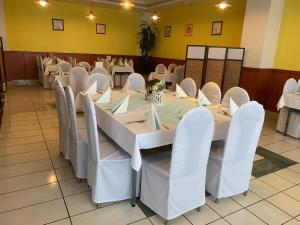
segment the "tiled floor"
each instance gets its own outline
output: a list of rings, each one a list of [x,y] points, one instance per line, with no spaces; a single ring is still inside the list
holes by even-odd
[[[111,225],[124,225],[128,224],[139,225],[156,225],[163,224],[163,220],[159,216],[147,213],[144,207],[131,207],[128,201],[108,204],[101,209],[97,209],[90,199],[90,190],[85,182],[78,183],[68,162],[61,158],[58,149],[58,127],[53,92],[36,87],[11,87],[8,91],[4,117],[0,135],[0,225],[39,225],[43,224],[62,225]],[[208,196],[206,204],[200,213],[194,210],[169,223],[174,225],[203,224],[221,225],[226,224],[275,224],[300,225],[300,164],[297,164],[258,178],[252,177],[249,193],[247,197],[240,195],[221,200],[219,204],[215,204],[212,198]],[[273,152],[279,154],[299,163],[300,159],[300,140],[282,136],[274,130],[277,115],[268,112],[259,145],[264,148]],[[256,155],[255,160],[265,160],[262,156]]]

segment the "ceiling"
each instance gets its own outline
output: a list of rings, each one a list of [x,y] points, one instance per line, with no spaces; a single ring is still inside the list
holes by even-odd
[[[200,0],[131,0],[131,2],[135,4],[135,8],[147,10],[148,9],[158,8],[162,8],[176,5],[185,4],[189,4],[193,2],[202,1]],[[118,6],[123,0],[93,0],[93,4],[96,5],[97,5]],[[56,0],[58,1],[69,2],[73,2],[81,4],[90,4],[90,0]]]

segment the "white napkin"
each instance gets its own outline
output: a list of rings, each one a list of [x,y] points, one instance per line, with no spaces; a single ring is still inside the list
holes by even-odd
[[[85,90],[83,94],[92,95],[97,94],[97,81],[96,81],[86,90]]]
[[[119,114],[123,113],[121,114],[127,113],[128,109],[129,99],[129,95],[127,95],[127,96],[123,98],[117,106],[115,106],[112,110],[112,112],[115,116],[115,114]]]
[[[125,67],[130,67],[128,63],[126,61],[125,63]]]
[[[151,103],[150,107],[146,122],[146,125],[153,130],[160,130],[161,126],[161,122],[159,118],[158,114],[153,103],[152,105]]]
[[[211,103],[200,89],[199,88],[198,95],[198,102],[200,106],[204,106],[211,105]]]
[[[187,95],[177,83],[176,85],[176,98],[184,98],[189,97]]]
[[[230,100],[230,115],[233,116],[236,112],[237,111],[239,110],[239,106],[234,102],[234,99],[233,101],[231,97]]]
[[[95,62],[95,66],[96,68],[103,67],[103,62]]]
[[[96,101],[95,103],[105,104],[110,103],[111,99],[111,95],[112,91],[110,86]]]
[[[64,73],[61,67],[62,66],[58,66],[58,72],[59,76],[62,76],[60,77],[64,76]]]

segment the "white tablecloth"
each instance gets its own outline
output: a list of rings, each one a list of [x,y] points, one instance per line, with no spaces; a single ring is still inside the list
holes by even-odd
[[[134,69],[132,67],[118,66],[113,66],[112,69],[112,75],[114,75],[116,73],[134,73]]]
[[[151,72],[148,78],[149,81],[154,79],[161,80],[165,80],[167,82],[172,82],[171,78],[171,74],[167,73],[163,73]]]
[[[192,105],[196,108],[197,104],[197,100],[192,98],[180,99],[176,99],[174,92],[166,93],[165,96],[164,103],[156,107],[162,123],[165,125],[159,130],[152,130],[148,128],[144,122],[129,123],[131,122],[144,120],[149,109],[149,103],[144,98],[144,93],[129,92],[130,98],[128,112],[127,114],[122,114],[112,115],[111,108],[127,94],[120,91],[113,91],[111,104],[95,104],[97,121],[98,126],[119,145],[132,156],[131,165],[134,170],[139,171],[142,162],[140,150],[153,148],[174,143],[173,142],[176,126],[180,120],[178,114],[174,108],[180,105]],[[220,140],[226,138],[231,118],[223,113],[223,110],[228,110],[219,105],[207,107],[214,114],[215,123],[214,140]],[[185,108],[188,110],[189,106]]]
[[[45,74],[54,73],[58,71],[58,69],[57,64],[48,64],[50,65],[46,65],[45,70]]]
[[[298,94],[286,93],[282,95],[277,105],[277,108],[278,110],[284,107],[287,107],[295,109],[300,110],[300,94]]]

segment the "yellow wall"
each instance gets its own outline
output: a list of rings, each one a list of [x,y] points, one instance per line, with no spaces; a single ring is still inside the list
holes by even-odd
[[[281,69],[290,70],[300,71],[300,47],[299,43],[300,31],[300,19],[299,15],[300,9],[300,0],[286,0],[284,12],[281,27],[279,39],[274,63],[274,67],[277,69]]]
[[[89,11],[89,6],[77,4],[56,2],[48,5],[45,9],[36,4],[34,0],[5,0],[4,4],[6,20],[8,41],[8,46],[9,50],[22,51],[55,52],[77,53],[120,54],[137,55],[136,34],[139,21],[139,13],[137,12],[120,9],[105,8],[95,7],[95,12],[98,17],[94,22],[88,20],[85,16]],[[65,32],[52,31],[52,18],[60,18],[64,19],[65,25]],[[97,35],[95,22],[107,24],[107,35]]]
[[[157,57],[180,59],[185,59],[186,49],[186,45],[193,44],[214,45],[236,47],[240,47],[241,38],[246,4],[246,0],[231,0],[232,7],[225,9],[227,10],[222,11],[214,6],[215,4],[221,2],[218,0],[210,0],[199,3],[190,5],[181,5],[177,7],[171,8],[161,11],[159,11],[160,19],[157,23],[160,31],[160,35],[156,49],[153,51],[153,55]],[[223,20],[223,32],[221,36],[211,36],[212,21]],[[193,36],[184,36],[185,24],[193,24]],[[172,33],[171,37],[164,37],[164,26],[172,26]]]

